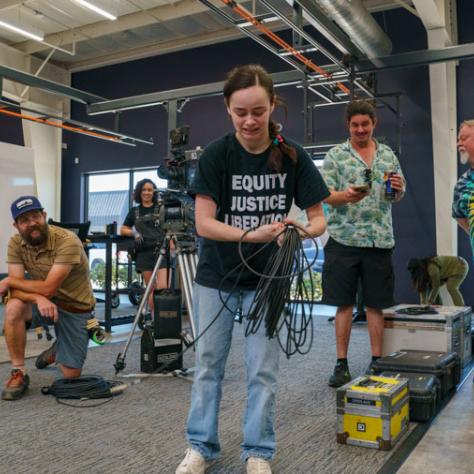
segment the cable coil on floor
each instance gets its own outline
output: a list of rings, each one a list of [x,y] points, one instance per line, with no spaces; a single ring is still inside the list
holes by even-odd
[[[66,404],[60,400],[67,399],[85,400],[102,399],[112,400],[113,396],[121,393],[127,388],[127,384],[120,382],[108,381],[99,376],[91,375],[70,379],[63,378],[55,380],[50,386],[44,387],[41,390],[44,395],[53,395],[59,403]],[[79,405],[69,405],[77,407]]]

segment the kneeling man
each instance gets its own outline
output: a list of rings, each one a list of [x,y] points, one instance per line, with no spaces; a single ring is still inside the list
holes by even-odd
[[[65,229],[47,224],[46,214],[37,198],[33,196],[23,196],[11,203],[11,213],[18,233],[11,237],[8,248],[8,276],[0,281],[0,291],[6,301],[4,333],[12,365],[11,375],[2,392],[2,400],[16,400],[22,397],[29,385],[29,379],[25,367],[26,330],[31,324],[32,320],[43,318],[44,322],[55,325],[56,341],[51,348],[40,355],[36,362],[37,368],[42,368],[51,363],[56,362],[64,378],[74,378],[79,377],[86,358],[88,343],[88,332],[86,325],[95,306],[95,302],[90,281],[88,260],[81,242],[75,234]],[[25,279],[25,270],[31,278]]]

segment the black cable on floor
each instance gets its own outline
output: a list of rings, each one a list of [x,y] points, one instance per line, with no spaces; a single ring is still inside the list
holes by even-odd
[[[112,400],[113,396],[123,392],[128,385],[122,382],[108,381],[99,376],[91,375],[68,379],[63,378],[55,380],[51,386],[43,387],[41,390],[44,395],[53,395],[58,403],[78,408],[87,407],[87,408],[99,406]],[[100,399],[106,399],[104,402],[92,405],[77,405],[65,403],[63,399],[73,399],[82,401]]]

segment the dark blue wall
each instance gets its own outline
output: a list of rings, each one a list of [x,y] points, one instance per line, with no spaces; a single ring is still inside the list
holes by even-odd
[[[402,302],[417,302],[417,295],[410,287],[406,265],[408,259],[413,256],[423,256],[435,253],[435,228],[432,147],[428,67],[420,67],[379,73],[378,78],[378,92],[403,91],[402,106],[403,122],[401,163],[408,181],[407,195],[402,202],[394,206],[394,222],[396,241],[394,257],[396,276],[396,300]],[[223,80],[227,71],[236,65],[251,62],[260,62],[271,72],[287,70],[288,66],[252,41],[247,39],[156,57],[74,74],[72,86],[110,98],[121,97],[194,85]],[[140,137],[153,137],[157,144],[152,147],[143,145],[133,148],[72,134],[65,137],[68,147],[63,156],[63,170],[62,219],[73,221],[80,217],[79,199],[70,200],[70,196],[80,196],[81,174],[86,172],[156,165],[166,153],[167,127],[166,114],[162,106],[122,113],[123,132]],[[204,145],[232,128],[222,103],[222,96],[195,100],[185,106],[181,123],[191,125],[190,146]],[[377,15],[377,19],[394,42],[394,53],[426,48],[426,33],[420,21],[402,8]],[[342,119],[343,110],[340,106],[317,109],[314,114],[315,141],[321,142],[346,139],[347,132]],[[286,99],[288,106],[287,118],[280,112],[277,118],[285,124],[285,133],[301,142],[303,133],[301,90],[286,86],[277,90]],[[377,135],[385,137],[389,144],[396,146],[396,116],[386,109],[380,109]],[[112,127],[112,116],[87,117],[82,106],[73,105],[74,118]],[[79,164],[73,164],[74,157],[79,157]]]
[[[24,146],[24,142],[22,128],[22,124],[21,119],[0,114],[0,142],[4,142],[22,146]]]

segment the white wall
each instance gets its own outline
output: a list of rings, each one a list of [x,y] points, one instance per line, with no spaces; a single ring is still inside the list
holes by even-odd
[[[37,195],[47,211],[49,217],[60,220],[61,179],[62,129],[36,123],[31,121],[22,120],[24,141],[26,146],[34,149],[34,167],[37,186]],[[69,115],[70,101],[53,94],[30,88],[25,91],[26,86],[9,80],[3,80],[3,95],[8,98],[20,103],[25,107],[60,117]],[[34,75],[43,64],[40,60],[21,53],[17,50],[0,44],[0,64]],[[46,64],[41,70],[40,77],[66,85],[70,85],[70,72],[50,64]],[[27,115],[35,115],[25,111]],[[10,120],[19,120],[14,117]]]
[[[34,151],[30,148],[0,142],[0,187],[1,191],[0,196],[0,273],[6,273],[7,269],[6,260],[8,241],[11,235],[16,232],[12,224],[13,221],[11,216],[10,205],[15,199],[22,195],[29,195],[36,194],[36,186],[34,172]]]

